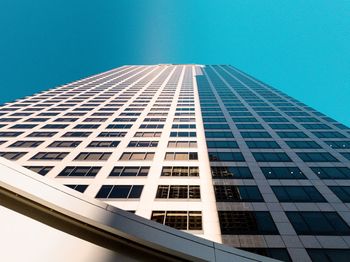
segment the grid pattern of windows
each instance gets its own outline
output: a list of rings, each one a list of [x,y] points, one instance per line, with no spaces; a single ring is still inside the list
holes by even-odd
[[[280,215],[271,216],[268,211],[286,213],[301,209],[309,212],[320,209],[320,205],[329,206],[326,190],[319,191],[317,187],[328,188],[323,180],[337,179],[350,180],[350,163],[342,160],[350,156],[346,150],[350,132],[344,132],[347,128],[309,107],[273,88],[230,66],[205,66],[196,77],[213,181],[216,200],[223,203],[218,204],[219,219],[224,243],[254,250],[253,246],[262,249],[259,245],[261,239],[250,235],[279,234],[274,223],[279,223],[284,244],[289,249],[280,258],[286,261],[298,261],[302,260],[292,243],[286,239],[297,237],[298,233],[291,234],[292,221],[283,219]],[[335,186],[335,180],[330,188],[344,203],[347,197],[346,189]],[[318,244],[304,240],[306,246],[327,246],[326,239]],[[264,245],[272,249],[277,247],[266,239]],[[338,212],[349,211],[347,206],[342,209],[339,204]],[[238,206],[240,201],[248,202],[247,206]],[[237,235],[249,235],[249,238],[239,237],[238,244]],[[266,201],[265,209],[261,204],[256,201]],[[273,257],[271,251],[263,254]],[[304,255],[305,262],[309,259],[308,255]],[[313,179],[315,183],[310,183],[307,179]],[[304,243],[299,241],[298,245],[302,247]],[[314,231],[313,236],[321,233]],[[345,223],[350,222],[349,218]]]

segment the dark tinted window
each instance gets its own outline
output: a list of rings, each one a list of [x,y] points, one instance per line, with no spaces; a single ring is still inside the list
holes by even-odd
[[[277,198],[280,202],[327,202],[324,198],[318,191],[315,187],[311,186],[272,186],[272,190],[273,190]]]
[[[230,234],[231,235],[254,235],[263,234],[268,235],[275,234],[279,234],[277,229],[269,212],[261,211],[263,212],[245,211],[219,211],[218,213],[220,222],[221,232],[224,235]]]
[[[344,221],[336,212],[286,212],[287,216],[294,228],[297,234],[304,235],[350,235],[350,229],[348,225]]]

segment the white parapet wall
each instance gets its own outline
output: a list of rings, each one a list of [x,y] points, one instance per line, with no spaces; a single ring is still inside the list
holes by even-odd
[[[1,245],[0,261],[46,261],[98,261],[102,262],[123,261],[263,261],[277,261],[269,258],[225,246],[145,219],[79,193],[5,159],[0,158],[0,241]]]

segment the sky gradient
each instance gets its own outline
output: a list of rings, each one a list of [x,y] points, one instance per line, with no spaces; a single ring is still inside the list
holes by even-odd
[[[285,1],[271,0],[225,0],[208,1],[190,0],[106,0],[102,1],[76,0],[72,1],[16,0],[2,0],[0,4],[0,73],[0,103],[6,102],[116,67],[127,64],[191,63],[204,64],[231,64],[345,124],[350,125],[350,1],[302,0]]]

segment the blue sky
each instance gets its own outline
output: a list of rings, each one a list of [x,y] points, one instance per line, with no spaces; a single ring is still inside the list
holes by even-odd
[[[182,63],[231,64],[349,126],[350,121],[350,1],[300,0],[287,1],[271,0],[217,0],[213,1],[187,0],[117,0],[92,1],[86,0],[51,0],[1,0],[0,5],[0,83],[1,91],[0,103],[8,101],[116,67],[125,64]]]

